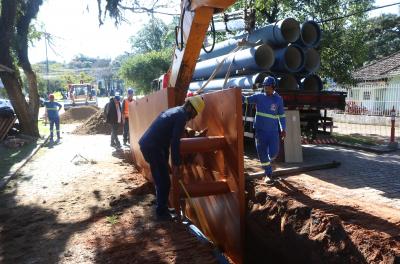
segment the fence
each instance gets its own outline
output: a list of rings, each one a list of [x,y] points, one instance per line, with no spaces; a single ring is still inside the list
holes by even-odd
[[[337,110],[328,112],[328,116],[332,117],[334,124],[334,132],[341,134],[357,134],[375,137],[379,141],[386,142],[390,140],[391,126],[391,114],[396,115],[396,127],[395,136],[399,141],[400,133],[400,83],[395,84],[379,83],[372,84],[367,83],[356,86],[343,88],[337,88],[334,90],[347,92],[346,107],[344,111]],[[394,113],[391,112],[394,108]]]

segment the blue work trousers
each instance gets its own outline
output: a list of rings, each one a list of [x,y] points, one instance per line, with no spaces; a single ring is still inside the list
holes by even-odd
[[[280,141],[279,136],[279,131],[270,131],[256,130],[256,147],[257,151],[262,167],[265,171],[265,176],[272,176],[272,171],[271,162],[277,157],[279,150]]]
[[[159,216],[168,213],[168,199],[171,185],[169,173],[168,159],[169,157],[169,150],[160,148],[149,148],[141,147],[141,151],[147,163],[149,163],[156,190],[156,195],[157,203],[156,212]]]
[[[53,141],[53,137],[54,125],[56,128],[57,139],[60,139],[60,122],[59,117],[55,117],[53,118],[49,118],[50,126],[50,140]]]

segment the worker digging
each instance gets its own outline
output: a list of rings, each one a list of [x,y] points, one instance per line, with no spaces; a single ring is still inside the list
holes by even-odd
[[[286,124],[283,101],[279,94],[275,91],[276,85],[275,77],[267,76],[262,83],[263,93],[259,93],[249,96],[242,96],[242,101],[246,104],[256,104],[256,115],[254,125],[256,147],[261,164],[265,172],[265,183],[272,184],[279,178],[273,177],[273,174],[271,162],[276,158],[279,152],[280,139],[284,139],[286,135]]]
[[[162,113],[157,117],[139,140],[140,149],[145,160],[149,163],[156,190],[157,203],[156,208],[157,220],[167,220],[171,218],[168,209],[168,199],[171,183],[170,181],[168,159],[169,161],[169,149],[171,146],[171,155],[173,175],[178,176],[180,172],[181,159],[180,154],[180,139],[185,127],[186,122],[194,118],[203,111],[205,104],[201,96],[195,96],[187,99],[183,106],[179,106],[169,109]]]

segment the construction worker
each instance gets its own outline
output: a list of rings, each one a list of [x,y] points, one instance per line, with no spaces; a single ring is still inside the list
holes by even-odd
[[[118,138],[118,129],[119,127],[122,123],[122,114],[120,100],[120,96],[117,92],[114,97],[110,99],[109,103],[106,104],[105,109],[106,122],[110,124],[111,126],[111,146],[114,147],[119,148],[122,146],[121,145]]]
[[[139,143],[141,151],[145,160],[149,163],[156,190],[157,201],[156,214],[158,220],[167,220],[171,218],[167,206],[170,187],[169,167],[168,163],[169,157],[169,149],[171,146],[171,155],[173,175],[179,175],[181,169],[180,166],[181,162],[180,151],[180,139],[183,133],[187,121],[192,119],[204,109],[205,104],[201,96],[194,96],[187,99],[184,105],[168,109],[160,114],[153,122],[140,139]]]
[[[55,97],[54,98],[54,94],[49,94],[48,99],[49,100],[44,103],[46,109],[45,116],[46,121],[48,118],[50,125],[50,144],[54,144],[53,137],[53,132],[54,126],[55,124],[57,137],[56,143],[59,143],[60,139],[60,123],[59,112],[62,107],[63,106],[59,103],[54,101]]]
[[[283,100],[275,90],[276,86],[276,78],[269,76],[264,79],[262,84],[263,92],[246,97],[242,96],[243,103],[248,104],[256,104],[256,112],[254,124],[256,145],[257,152],[262,166],[265,171],[265,183],[270,184],[274,183],[277,179],[272,176],[272,171],[271,162],[275,159],[279,152],[280,138],[284,139],[286,132],[285,133],[286,126]]]
[[[127,98],[125,98],[122,104],[122,110],[123,108],[122,116],[123,126],[124,124],[123,131],[123,144],[126,145],[129,140],[129,103],[133,101],[133,96],[134,92],[133,89],[129,88],[127,92]]]

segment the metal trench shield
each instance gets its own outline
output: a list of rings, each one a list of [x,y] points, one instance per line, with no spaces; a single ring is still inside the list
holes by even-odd
[[[203,112],[187,124],[191,128],[197,130],[208,128],[207,137],[187,138],[181,138],[181,151],[183,163],[183,174],[180,178],[181,182],[176,177],[172,177],[172,187],[170,195],[170,204],[184,213],[214,244],[224,251],[234,263],[243,263],[245,200],[244,193],[243,136],[241,90],[237,89],[229,89],[203,95],[206,106]],[[172,106],[173,89],[166,91],[159,91],[151,95],[129,105],[131,149],[137,166],[142,169],[143,173],[147,179],[151,180],[151,174],[148,167],[141,154],[137,142],[143,133],[160,112]]]

